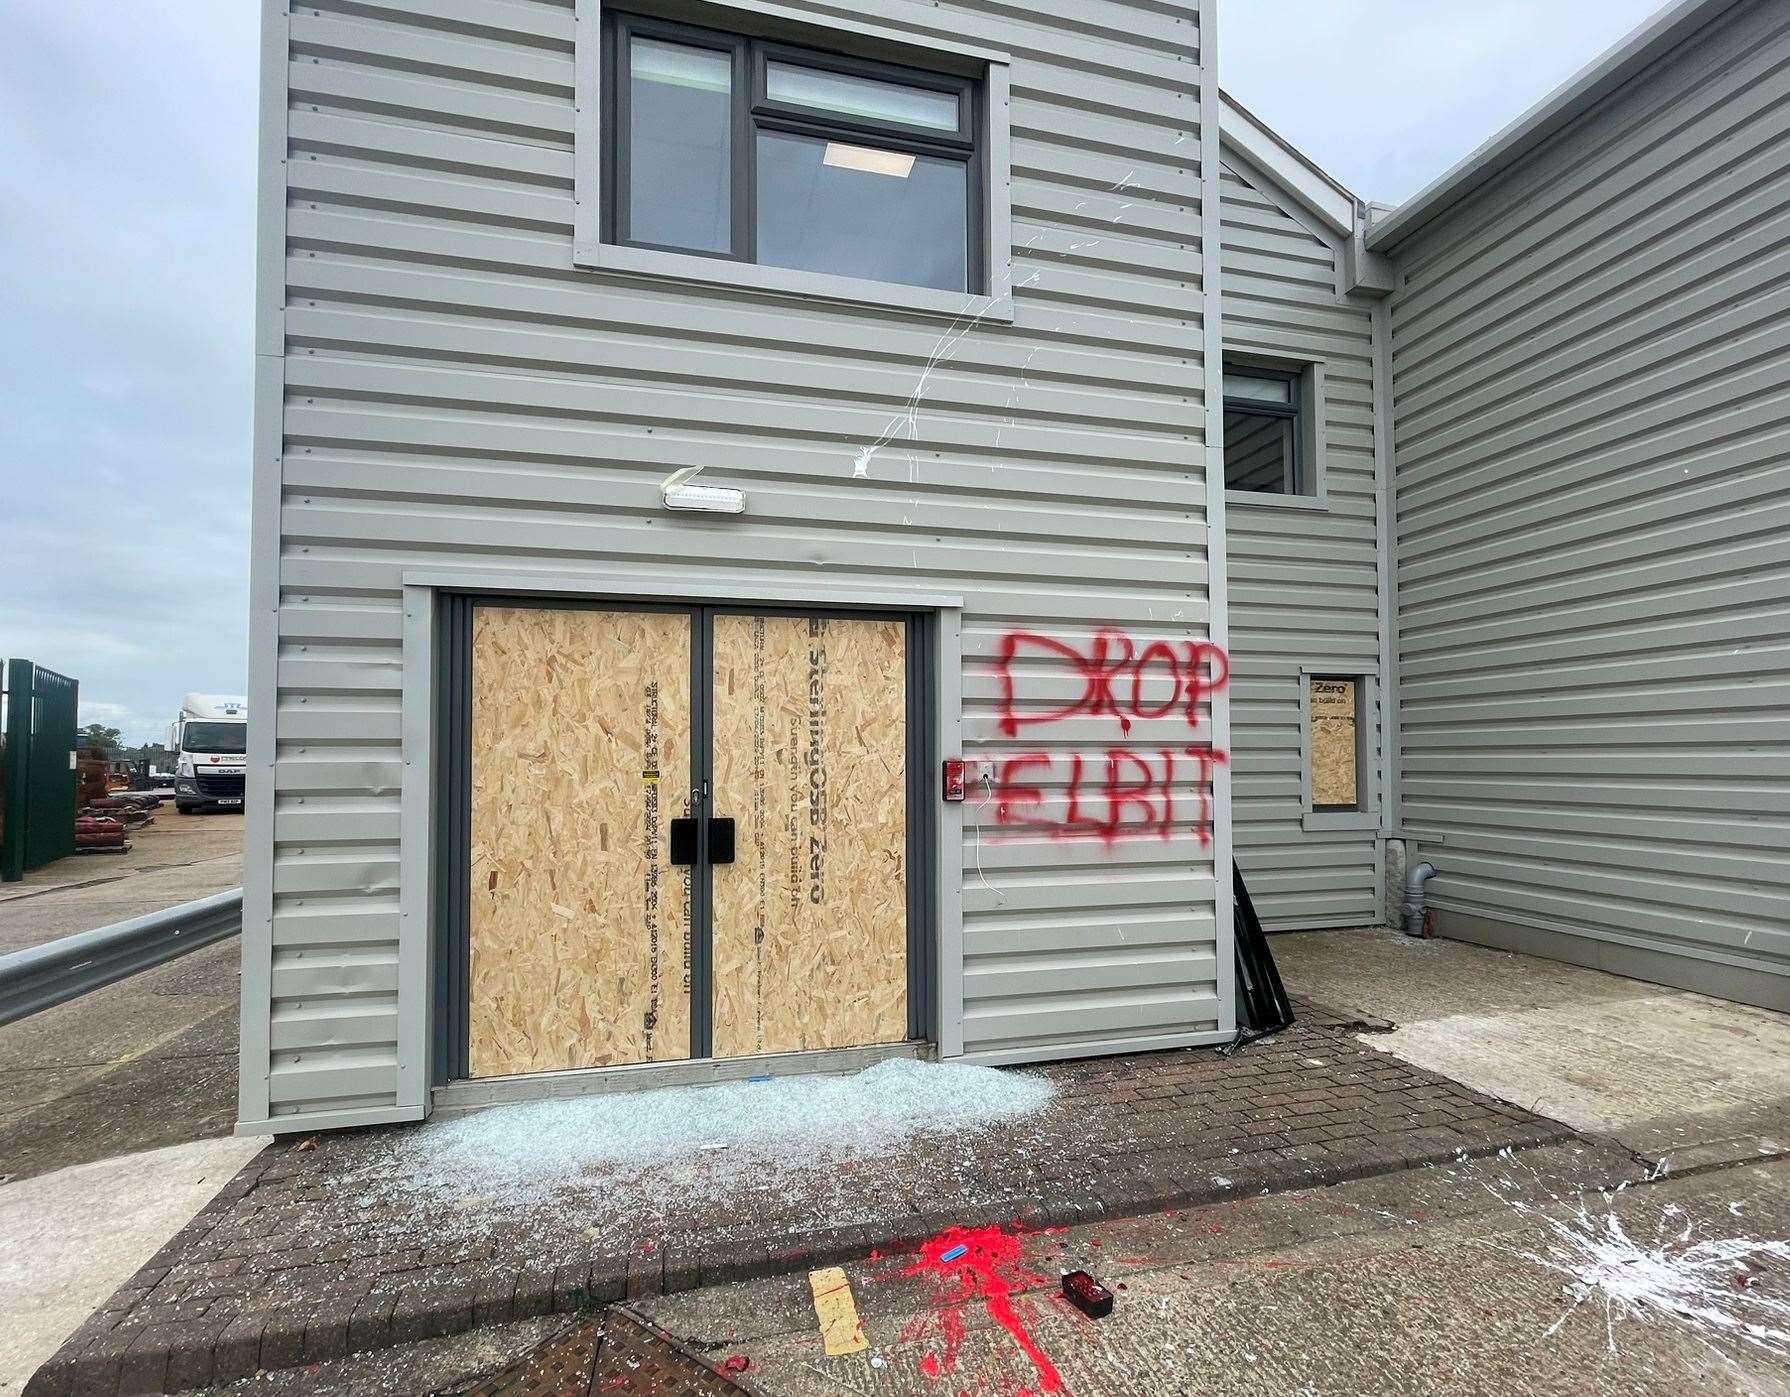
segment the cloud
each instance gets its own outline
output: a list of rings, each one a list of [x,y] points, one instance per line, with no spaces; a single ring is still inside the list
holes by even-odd
[[[97,0],[9,5],[0,42],[0,513],[0,653],[26,656],[80,679],[84,715],[109,715],[131,741],[157,737],[186,691],[245,691],[258,7],[243,0],[192,0],[156,5]],[[1404,198],[1647,15],[1648,0],[1221,0],[1221,68],[1232,93],[1362,196]]]
[[[1406,0],[1219,0],[1220,77],[1228,92],[1362,198],[1390,203],[1406,199],[1655,13],[1660,0]]]
[[[245,687],[247,554],[258,7],[235,0],[185,0],[177,6],[125,6],[109,0],[60,0],[59,4],[9,7],[0,44],[0,149],[0,412],[0,652],[34,659],[80,680],[83,719],[121,726],[130,741],[158,736],[187,690],[241,691]]]

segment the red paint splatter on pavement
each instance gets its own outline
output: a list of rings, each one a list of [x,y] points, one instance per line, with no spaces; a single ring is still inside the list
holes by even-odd
[[[736,1354],[727,1358],[721,1366],[723,1372],[730,1374],[740,1374],[745,1372],[752,1366],[749,1356]]]
[[[951,1227],[921,1246],[918,1260],[903,1274],[928,1277],[935,1289],[934,1307],[944,1352],[930,1355],[919,1365],[923,1375],[935,1381],[956,1370],[965,1332],[963,1306],[980,1300],[992,1319],[1003,1328],[1032,1364],[1037,1376],[1037,1388],[1021,1387],[1011,1397],[1066,1393],[1060,1373],[1032,1336],[1014,1302],[1017,1294],[1025,1287],[1049,1285],[1048,1279],[1027,1269],[1022,1229],[1015,1224],[1011,1230],[995,1227],[972,1229]],[[960,1247],[964,1252],[948,1263],[941,1258]]]

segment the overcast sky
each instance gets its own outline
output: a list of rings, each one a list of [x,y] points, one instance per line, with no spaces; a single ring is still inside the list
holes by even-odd
[[[27,0],[0,6],[0,655],[24,655],[81,680],[82,719],[121,727],[131,742],[159,737],[185,691],[245,691],[257,5],[247,0]],[[1656,10],[1658,0],[1224,0],[1220,29],[1222,79],[1236,97],[1360,196],[1393,202],[1409,195]]]

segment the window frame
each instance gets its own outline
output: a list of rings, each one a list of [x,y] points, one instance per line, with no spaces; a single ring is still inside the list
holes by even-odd
[[[1376,736],[1380,724],[1376,674],[1344,666],[1306,665],[1299,669],[1301,824],[1306,832],[1359,832],[1379,829],[1381,810],[1380,780]],[[1359,803],[1353,807],[1319,806],[1314,803],[1313,736],[1311,705],[1311,684],[1314,679],[1353,682],[1356,686],[1356,774]]]
[[[638,5],[575,0],[578,26],[574,267],[946,315],[1012,321],[1012,286],[1009,58],[1006,54],[843,20],[818,24],[766,0],[639,0]],[[746,259],[756,235],[755,185],[756,136],[762,128],[964,160],[968,187],[966,249],[967,292],[763,265]],[[628,83],[622,68],[626,41],[634,36],[691,44],[734,54],[732,247],[724,254],[619,239],[625,216]],[[958,93],[960,116],[957,132],[941,132],[768,100],[768,64],[788,60],[816,69]]]
[[[611,192],[601,211],[605,239],[618,245],[666,251],[689,256],[737,258],[744,223],[751,211],[739,178],[742,137],[738,95],[749,81],[746,43],[741,38],[701,27],[629,13],[610,13],[602,28],[603,89],[613,104],[602,127],[604,188]],[[627,135],[631,131],[632,83],[622,67],[622,57],[636,37],[687,47],[695,47],[729,54],[732,83],[730,121],[730,253],[724,253],[620,238],[619,230],[626,226],[631,209]]]
[[[1220,373],[1283,379],[1291,383],[1290,406],[1224,396],[1223,413],[1235,410],[1263,416],[1283,416],[1292,418],[1294,451],[1293,478],[1299,489],[1284,493],[1270,493],[1225,487],[1226,505],[1300,511],[1328,511],[1326,434],[1324,428],[1326,401],[1326,365],[1320,360],[1299,363],[1255,355],[1245,351],[1225,352]]]
[[[1233,412],[1291,423],[1289,459],[1283,465],[1283,489],[1279,492],[1249,491],[1226,485],[1227,492],[1248,495],[1278,493],[1289,498],[1305,494],[1305,454],[1301,425],[1302,376],[1291,371],[1228,362],[1222,366],[1222,380],[1235,376],[1282,382],[1287,385],[1287,400],[1284,404],[1249,398],[1234,398],[1226,394],[1223,401],[1223,410],[1227,416]]]

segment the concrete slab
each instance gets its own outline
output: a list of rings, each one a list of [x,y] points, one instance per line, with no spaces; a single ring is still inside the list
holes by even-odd
[[[872,1348],[862,1355],[827,1358],[801,1278],[743,1283],[643,1302],[648,1317],[712,1355],[743,1354],[759,1389],[784,1395],[1062,1392],[1080,1394],[1286,1394],[1290,1397],[1340,1397],[1344,1394],[1579,1394],[1786,1393],[1790,1384],[1790,1275],[1777,1261],[1790,1225],[1790,1162],[1641,1185],[1620,1157],[1581,1147],[1555,1147],[1519,1156],[1026,1238],[1012,1291],[991,1304],[984,1288],[910,1275],[913,1256],[866,1260],[847,1269]],[[1612,1219],[1633,1239],[1637,1265],[1658,1265],[1685,1289],[1633,1287],[1623,1274],[1599,1273],[1586,1246],[1610,1237]],[[1092,1268],[1117,1294],[1112,1317],[1090,1322],[1054,1296],[1056,1273],[1072,1265]],[[1754,1262],[1710,1285],[1695,1279],[1697,1242],[1745,1252]],[[1723,1316],[1765,1331],[1751,1339]]]
[[[1790,1017],[1531,957],[1443,940],[1419,941],[1382,928],[1278,936],[1272,946],[1288,986],[1317,1000],[1393,1021],[1395,1029],[1370,1040],[1378,1049],[1579,1129],[1616,1137],[1642,1153],[1696,1167],[1790,1149]]]
[[[147,914],[242,885],[240,854],[231,853],[180,866],[125,875],[112,875],[96,881],[42,891],[32,895],[15,895],[0,903],[0,955],[27,948],[51,940]]]
[[[131,848],[124,854],[73,855],[27,873],[20,882],[0,884],[0,951],[18,948],[11,941],[14,914],[52,894],[57,898],[71,892],[87,892],[111,886],[113,896],[121,891],[114,885],[151,873],[240,858],[244,822],[240,814],[181,814],[169,798],[154,813],[154,821],[130,833]],[[237,885],[241,877],[223,869],[210,874],[200,873],[192,877],[228,877],[216,890]],[[175,896],[162,905],[173,905],[204,893]]]
[[[215,1397],[365,1397],[438,1397],[442,1394],[461,1393],[487,1375],[505,1368],[549,1338],[579,1322],[561,1314],[424,1341],[399,1349],[360,1354],[297,1368],[267,1371],[204,1390]]]
[[[227,1138],[197,1142],[75,1166],[0,1187],[0,1394],[18,1394],[29,1376],[86,1317],[178,1231],[268,1142],[258,1138]]]
[[[234,1121],[239,943],[232,939],[0,1029],[0,1175],[27,1176],[98,1159],[227,1133]]]

